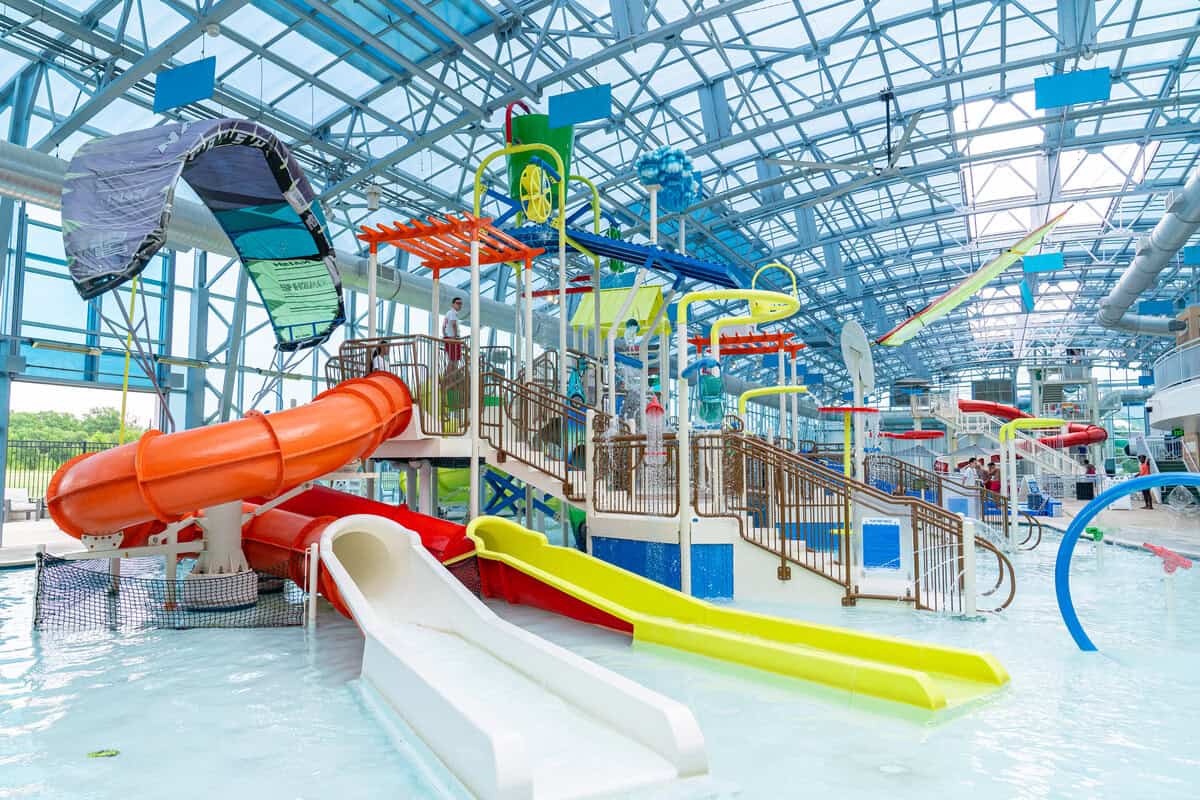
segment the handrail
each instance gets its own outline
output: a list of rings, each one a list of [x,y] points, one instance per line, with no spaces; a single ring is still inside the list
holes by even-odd
[[[566,397],[529,384],[524,384],[491,371],[482,375],[480,404],[484,407],[481,414],[480,437],[496,450],[498,460],[502,462],[511,458],[561,482],[563,497],[578,502],[586,499],[586,490],[576,487],[583,479],[586,430],[586,408],[571,404]],[[483,400],[490,396],[497,401],[490,408]]]
[[[935,487],[937,505],[945,506],[946,502],[946,490],[950,489],[960,496],[969,497],[973,494],[978,494],[980,517],[986,523],[999,525],[1007,538],[1010,519],[1007,497],[980,485],[968,485],[947,474],[930,471],[891,455],[874,453],[867,456],[865,481],[882,480],[895,485],[897,491],[903,493],[915,488],[908,483],[908,477],[914,477]],[[1016,544],[1020,549],[1029,550],[1035,549],[1042,540],[1043,528],[1040,520],[1024,511],[1018,510],[1027,527],[1026,537]],[[1000,520],[987,513],[988,503],[996,505]],[[894,471],[897,481],[890,481],[891,473],[889,469]]]
[[[1196,339],[1177,346],[1168,351],[1155,360],[1152,366],[1155,389],[1158,391],[1200,378],[1200,339]],[[1179,362],[1177,371],[1178,377],[1171,375],[1168,367],[1175,367],[1174,362]]]
[[[739,522],[742,538],[779,556],[781,579],[793,564],[821,575],[844,587],[846,604],[860,598],[906,600],[925,610],[962,610],[964,529],[960,517],[918,498],[894,496],[847,477],[804,455],[773,447],[749,436],[728,432],[696,436],[696,456],[692,474],[693,500],[697,515],[733,517]],[[871,595],[861,592],[850,569],[849,537],[843,534],[852,518],[850,503],[895,515],[897,507],[906,509],[912,527],[914,563],[912,593],[903,597]],[[1015,574],[1003,554],[976,537],[975,545],[995,554],[1001,578],[984,596],[996,592],[1007,573],[1013,583],[1005,607],[1015,592]],[[720,487],[706,498],[705,484]],[[836,551],[836,559],[826,555]]]

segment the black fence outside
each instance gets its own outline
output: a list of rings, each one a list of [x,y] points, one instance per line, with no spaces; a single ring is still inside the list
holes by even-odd
[[[96,452],[112,448],[113,444],[81,441],[17,440],[9,440],[7,448],[5,490],[25,489],[30,500],[43,499],[50,480],[59,467],[71,459],[84,453]]]

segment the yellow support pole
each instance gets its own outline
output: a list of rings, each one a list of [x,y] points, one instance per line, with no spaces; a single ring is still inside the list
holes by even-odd
[[[844,474],[848,479],[851,475],[852,461],[852,412],[847,411],[843,413],[844,421]]]
[[[740,394],[738,401],[738,416],[744,419],[747,401],[754,397],[770,395],[807,394],[807,387],[802,385],[775,385],[777,386],[760,387],[747,390]]]
[[[125,444],[127,403],[133,330],[132,326],[128,331],[125,346],[124,365],[118,445]],[[134,276],[131,281],[129,320],[132,321],[134,312],[138,283],[138,277]]]

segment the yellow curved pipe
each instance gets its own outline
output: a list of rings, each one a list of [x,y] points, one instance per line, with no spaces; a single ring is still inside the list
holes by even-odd
[[[807,387],[802,385],[792,385],[788,386],[776,385],[777,386],[759,387],[744,391],[739,397],[738,402],[738,416],[744,418],[747,402],[750,398],[767,395],[788,394],[798,394],[807,393]]]
[[[751,281],[751,289],[755,289],[757,280],[764,271],[772,269],[784,270],[790,276],[792,287],[791,295],[798,298],[798,291],[796,275],[793,270],[780,262],[776,261],[762,266],[753,275]]]
[[[536,151],[551,156],[560,176],[566,176],[565,169],[561,156],[549,145],[537,143],[532,144],[510,145],[492,152],[483,158],[475,173],[473,211],[475,216],[479,216],[481,212],[481,200],[483,192],[482,178],[483,172],[489,163],[502,156],[526,152]],[[559,214],[555,226],[561,236],[565,236],[565,199],[567,179],[560,179],[558,183],[558,198]]]
[[[1055,418],[1020,418],[1008,422],[1001,426],[998,435],[999,440],[1003,442],[1013,437],[1016,430],[1043,428],[1063,427],[1067,423],[1063,420]]]
[[[787,318],[801,310],[798,298],[778,292],[752,289],[721,289],[691,292],[683,296],[678,303],[677,326],[686,331],[687,317],[686,306],[697,302],[717,300],[746,300],[750,306],[750,314],[743,316],[722,318],[713,323],[710,337],[714,352],[719,354],[719,342],[721,330],[726,327],[775,321]]]

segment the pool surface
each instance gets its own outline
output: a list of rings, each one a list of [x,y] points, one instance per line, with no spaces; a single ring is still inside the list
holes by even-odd
[[[744,797],[925,798],[969,794],[972,800],[991,798],[1194,798],[1200,795],[1200,752],[1193,742],[1200,703],[1200,569],[1176,573],[1173,613],[1157,558],[1108,546],[1100,568],[1091,542],[1080,543],[1073,566],[1075,606],[1101,654],[1078,652],[1059,617],[1053,594],[1053,562],[1058,536],[1049,536],[1037,552],[1017,554],[1018,599],[1003,615],[968,621],[873,606],[850,609],[747,606],[756,610],[989,651],[1011,672],[1012,686],[979,705],[933,721],[900,708],[654,647],[631,647],[625,637],[528,608],[491,604],[503,616],[693,708],[707,740],[712,776],[656,797]],[[0,571],[0,798],[258,797],[319,798],[433,797],[457,794],[441,767],[402,731],[399,748],[370,710],[357,684],[362,639],[354,626],[325,608],[315,637],[296,629],[158,631],[126,633],[31,634],[32,570]],[[87,758],[89,750],[119,749],[116,758]]]

